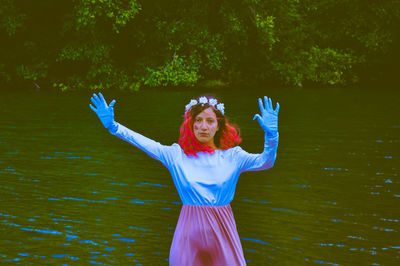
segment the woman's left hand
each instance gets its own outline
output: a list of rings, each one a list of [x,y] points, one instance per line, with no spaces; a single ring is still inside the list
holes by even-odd
[[[263,129],[267,135],[274,137],[277,136],[278,132],[278,121],[279,103],[276,104],[276,108],[274,111],[271,99],[265,96],[264,95],[265,109],[261,98],[259,98],[259,103],[261,115],[257,114],[254,116],[253,120],[256,118]]]

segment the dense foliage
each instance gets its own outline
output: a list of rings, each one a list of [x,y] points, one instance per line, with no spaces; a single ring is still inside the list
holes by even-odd
[[[38,86],[51,85],[62,90],[69,88],[115,88],[137,90],[143,86],[190,86],[211,80],[216,84],[237,84],[250,81],[269,82],[276,84],[302,86],[307,83],[348,85],[357,82],[365,76],[378,78],[390,68],[398,53],[399,35],[397,29],[400,17],[399,0],[368,1],[352,0],[236,0],[232,1],[214,0],[199,1],[193,0],[161,1],[120,0],[43,0],[39,1],[19,0],[1,0],[0,9],[0,80],[7,83],[25,81]]]

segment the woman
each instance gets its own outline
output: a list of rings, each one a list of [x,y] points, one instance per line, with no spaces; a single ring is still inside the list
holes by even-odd
[[[203,96],[197,99],[193,99],[186,107],[183,123],[181,127],[179,143],[170,146],[162,145],[127,128],[115,121],[113,108],[115,99],[108,106],[101,92],[99,95],[93,94],[91,101],[95,106],[90,105],[91,109],[97,114],[104,126],[114,135],[140,148],[153,158],[162,162],[170,171],[175,185],[183,204],[171,246],[169,261],[170,265],[246,265],[242,249],[230,203],[233,199],[236,185],[240,173],[247,171],[265,170],[271,168],[275,161],[278,142],[278,122],[279,102],[274,111],[271,99],[264,96],[264,103],[259,99],[261,115],[256,114],[253,119],[257,118],[265,133],[264,151],[259,154],[249,154],[238,145],[241,141],[238,130],[230,124],[225,116],[224,104],[211,97]]]

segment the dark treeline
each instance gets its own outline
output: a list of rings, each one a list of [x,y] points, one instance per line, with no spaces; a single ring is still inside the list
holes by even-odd
[[[398,0],[367,1],[363,0],[237,0],[230,1],[212,0],[140,1],[136,0],[0,0],[0,83],[19,86],[55,87],[62,90],[70,88],[114,88],[136,90],[142,87],[208,85],[238,85],[251,82],[268,83],[277,86],[349,86],[394,80],[398,71],[400,10]]]

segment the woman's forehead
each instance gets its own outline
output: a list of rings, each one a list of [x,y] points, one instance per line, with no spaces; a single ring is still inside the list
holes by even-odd
[[[216,118],[216,116],[212,108],[213,107],[210,107],[204,110],[196,116],[196,118],[199,117],[205,118],[209,117]]]

